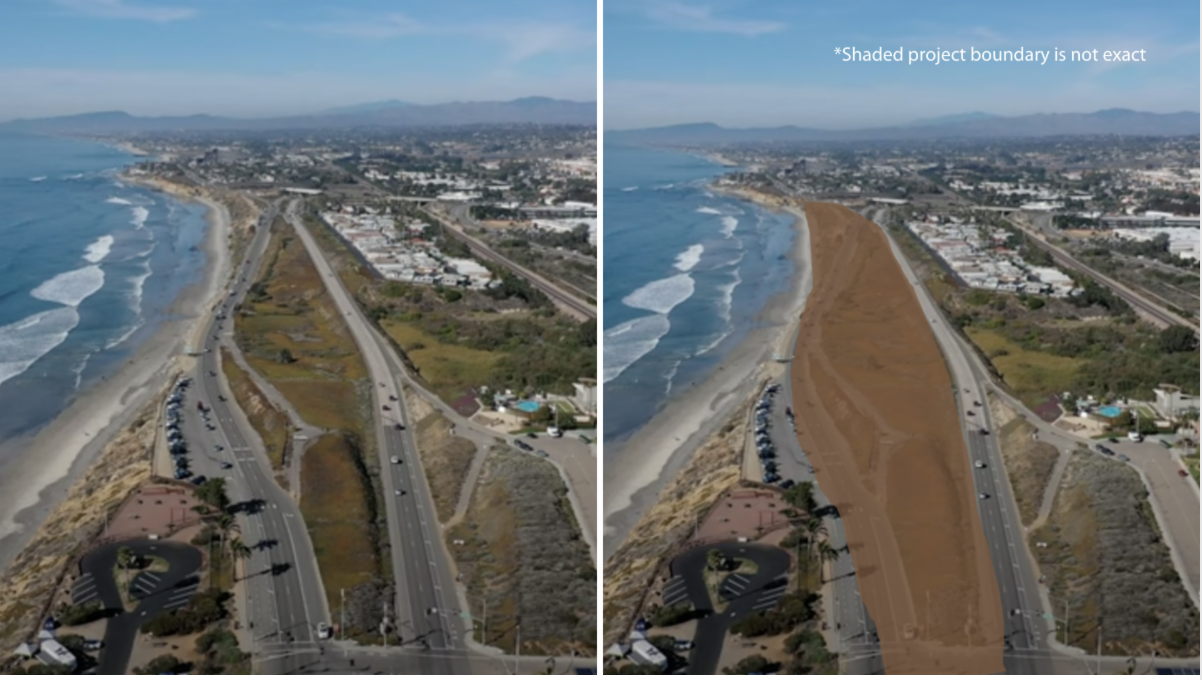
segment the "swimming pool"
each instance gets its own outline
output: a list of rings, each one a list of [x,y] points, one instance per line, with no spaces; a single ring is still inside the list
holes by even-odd
[[[529,413],[535,412],[540,408],[540,404],[537,401],[527,400],[517,402],[516,407],[520,410]]]
[[[1121,408],[1113,406],[1105,406],[1098,409],[1098,413],[1103,416],[1109,418],[1113,418],[1119,416],[1123,411]]]

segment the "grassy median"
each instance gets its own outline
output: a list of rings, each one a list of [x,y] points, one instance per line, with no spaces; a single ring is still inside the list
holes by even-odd
[[[328,431],[304,452],[301,467],[301,509],[311,536],[331,608],[338,610],[341,588],[370,587],[374,591],[390,578],[381,532],[383,499],[380,489],[369,378],[355,342],[304,247],[290,225],[280,217],[274,224],[263,267],[236,316],[236,337],[247,363],[282,394],[305,422]]]

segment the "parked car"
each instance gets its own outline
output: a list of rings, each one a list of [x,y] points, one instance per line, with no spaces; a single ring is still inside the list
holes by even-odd
[[[393,464],[399,464],[401,459],[397,456],[391,456],[390,461]]]
[[[1179,469],[1177,472],[1179,476],[1184,477],[1182,478],[1189,477],[1189,473],[1185,470],[1183,470]]]
[[[317,638],[323,640],[330,638],[332,632],[330,626],[324,622],[322,622],[317,624],[316,629]]]
[[[224,461],[220,463],[220,468],[223,469],[230,469],[234,466],[233,465],[227,461]]]

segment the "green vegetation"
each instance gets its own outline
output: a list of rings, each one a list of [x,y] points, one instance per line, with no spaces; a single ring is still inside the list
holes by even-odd
[[[417,324],[400,322],[392,319],[385,319],[380,322],[381,327],[406,354],[430,389],[445,401],[453,401],[466,391],[490,383],[499,357],[495,352],[474,349],[452,342],[445,342],[438,337],[424,332]]]
[[[964,329],[969,338],[979,347],[1017,397],[1029,405],[1041,403],[1050,395],[1064,390],[1075,383],[1078,373],[1086,361],[1068,356],[1060,356],[1042,351],[1025,349],[1022,345],[1011,341],[1000,332],[971,326]]]
[[[1182,458],[1193,477],[1196,483],[1199,481],[1199,455],[1196,453]]]
[[[761,655],[757,654],[753,654],[740,660],[732,667],[723,668],[722,673],[730,675],[767,675],[776,674],[781,668],[781,663],[770,661]]]
[[[225,605],[231,594],[213,588],[193,596],[183,608],[163,612],[153,619],[143,624],[140,629],[142,633],[160,637],[190,634],[200,632],[212,624],[225,618],[227,614]]]
[[[597,375],[596,320],[582,323],[556,312],[550,301],[526,281],[506,271],[494,270],[501,284],[487,291],[438,289],[434,287],[373,280],[370,272],[328,228],[312,217],[312,229],[336,271],[362,307],[398,345],[411,366],[443,400],[454,401],[471,389],[486,385],[496,390],[511,389],[520,394],[547,391],[562,394],[571,394],[573,381]],[[436,221],[430,218],[430,234],[448,256],[461,247],[470,256],[460,241],[444,235]],[[302,411],[302,417],[316,424]]]
[[[339,590],[368,582],[381,572],[377,503],[370,478],[362,463],[362,452],[358,451],[354,440],[344,435],[327,435],[320,438],[309,447],[302,460],[300,509],[309,530],[327,596],[337,603]]]
[[[95,599],[79,604],[62,604],[55,611],[55,615],[62,626],[77,626],[87,624],[100,618],[105,614],[99,599]]]
[[[339,605],[339,591],[376,583],[387,574],[380,526],[382,499],[378,477],[370,393],[371,385],[356,344],[305,249],[282,217],[273,224],[265,262],[247,301],[238,310],[235,321],[236,337],[247,363],[277,389],[306,422],[331,432],[308,447],[301,466],[301,511],[310,532],[326,592],[334,609]],[[352,291],[369,281],[358,264],[340,273]],[[320,239],[335,239],[327,230],[316,230]]]
[[[811,627],[795,633],[785,640],[785,650],[794,656],[787,666],[785,672],[792,675],[831,675],[837,673],[838,658],[829,651],[822,635]]]
[[[237,363],[227,348],[222,347],[222,369],[239,406],[247,416],[252,426],[263,440],[268,459],[275,470],[283,467],[290,442],[290,424],[287,415],[274,407],[261,392],[247,373]],[[280,352],[289,352],[286,348]]]
[[[204,657],[198,668],[198,674],[203,675],[234,674],[248,675],[250,671],[250,655],[241,650],[236,636],[230,630],[216,629],[201,635],[196,641],[196,652]]]
[[[133,674],[146,675],[174,675],[186,673],[190,670],[191,665],[184,662],[172,655],[168,654],[156,657],[150,661],[143,667],[133,668]]]
[[[786,633],[815,617],[814,603],[821,598],[813,592],[795,592],[784,594],[773,609],[754,613],[731,626],[731,632],[747,637],[773,636]]]
[[[647,622],[654,627],[669,627],[696,618],[699,614],[693,610],[691,604],[685,602],[666,607],[657,606],[650,609],[647,613]]]

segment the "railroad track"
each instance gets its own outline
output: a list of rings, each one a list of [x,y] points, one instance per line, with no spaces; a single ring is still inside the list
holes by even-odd
[[[501,255],[466,233],[453,223],[455,218],[435,213],[448,227],[447,232],[465,244],[474,255],[507,267],[517,275],[524,279],[541,292],[554,301],[582,316],[595,319],[597,315],[596,308],[565,292],[512,260]]]

